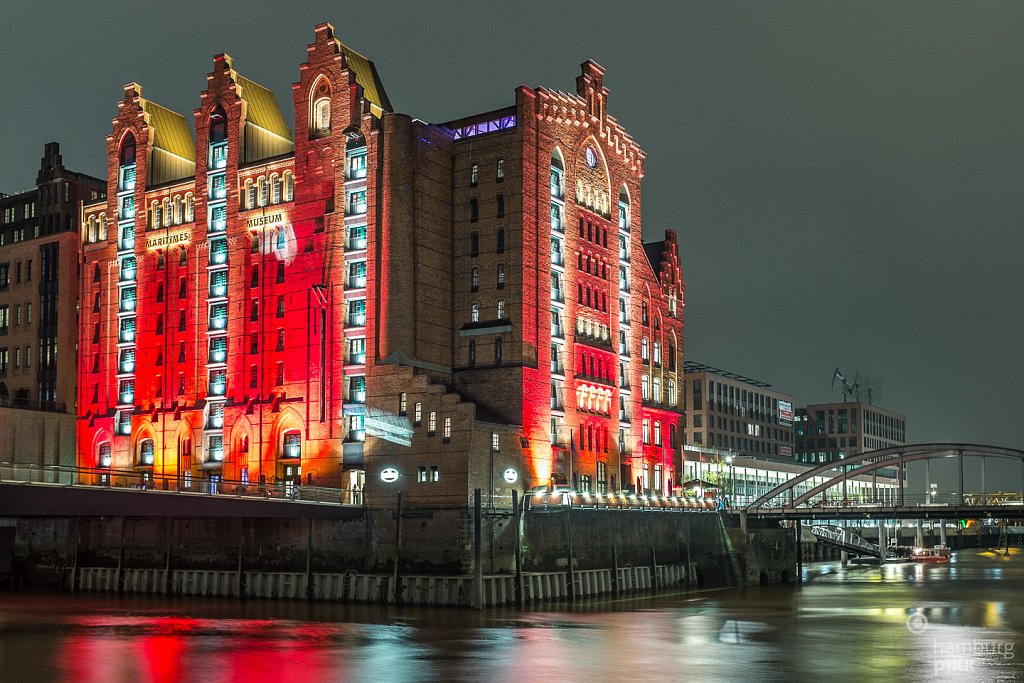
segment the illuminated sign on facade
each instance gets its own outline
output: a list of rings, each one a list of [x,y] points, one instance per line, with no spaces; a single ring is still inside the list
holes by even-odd
[[[792,426],[794,416],[792,403],[787,401],[778,400],[779,423],[784,426]]]
[[[150,237],[146,239],[146,249],[151,250],[158,249],[190,242],[191,234],[189,230],[182,230],[163,235]]]
[[[284,222],[284,213],[275,213],[251,218],[246,221],[246,228],[249,229],[262,228],[279,224]]]

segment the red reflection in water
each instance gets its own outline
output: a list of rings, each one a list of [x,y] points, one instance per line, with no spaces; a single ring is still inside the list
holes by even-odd
[[[81,631],[66,639],[60,657],[66,678],[77,683],[110,683],[118,681],[169,683],[207,679],[243,683],[279,683],[283,680],[333,680],[344,674],[329,642],[339,634],[338,627],[258,620],[193,619],[169,616],[135,617],[92,615],[74,621]]]

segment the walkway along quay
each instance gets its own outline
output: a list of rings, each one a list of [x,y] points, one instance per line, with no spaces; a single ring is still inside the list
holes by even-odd
[[[389,509],[302,499],[306,493],[270,498],[204,493],[0,481],[0,585],[23,590],[93,591],[430,605],[479,608],[655,591],[696,585],[720,586],[789,581],[795,577],[796,543],[794,529],[728,512],[677,507],[580,507],[554,505],[491,507],[481,505],[479,491],[469,505],[441,507],[403,507],[400,498]]]

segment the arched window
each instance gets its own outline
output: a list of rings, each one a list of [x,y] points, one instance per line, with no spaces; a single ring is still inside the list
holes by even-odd
[[[471,269],[471,291],[476,292],[479,288],[479,268],[475,267]]]
[[[470,221],[475,223],[478,219],[479,215],[479,207],[478,198],[474,195],[470,200]]]
[[[268,202],[268,185],[264,176],[260,176],[258,180],[259,192],[259,206],[266,206]]]
[[[502,218],[505,214],[505,198],[504,193],[498,193],[496,196],[496,214],[498,218]]]
[[[152,466],[154,463],[154,443],[152,439],[144,439],[139,442],[138,459],[138,464],[144,466]]]
[[[136,142],[133,134],[130,131],[122,140],[119,156],[119,164],[122,166],[127,166],[135,164],[136,160]]]
[[[172,207],[171,203],[169,199],[165,199],[163,203],[163,227],[169,227],[172,223],[173,216],[172,213]]]
[[[479,255],[479,235],[476,231],[472,232],[470,237],[471,239],[470,252],[471,250],[470,256],[475,257]]]
[[[331,127],[331,107],[329,98],[326,97],[316,100],[313,107],[314,117],[314,129],[320,133],[325,133],[330,131]]]
[[[280,176],[275,173],[271,175],[271,204],[279,204],[281,200],[282,185],[281,184]]]
[[[256,191],[252,179],[247,179],[245,182],[245,208],[250,209],[255,208]]]
[[[284,201],[292,201],[294,190],[294,175],[288,170],[284,175]]]
[[[174,218],[173,223],[176,225],[184,222],[184,206],[183,201],[180,195],[176,195],[173,200],[174,210]]]
[[[99,445],[97,463],[97,467],[106,468],[111,468],[111,447],[110,443],[104,442]]]
[[[209,127],[209,140],[210,144],[215,144],[227,141],[227,122],[225,113],[223,108],[218,105],[213,111],[210,116]]]
[[[186,195],[185,202],[185,222],[190,222],[194,221],[194,195],[190,193]]]
[[[473,303],[471,306],[471,322],[479,322],[479,303]]]
[[[301,458],[301,433],[297,430],[289,430],[284,433],[282,445],[283,444],[282,457],[287,458]]]

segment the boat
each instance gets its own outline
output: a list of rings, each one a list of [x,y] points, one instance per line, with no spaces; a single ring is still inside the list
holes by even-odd
[[[926,563],[950,563],[950,552],[949,548],[943,545],[937,545],[930,548],[915,547],[911,553],[910,557],[911,561]]]

